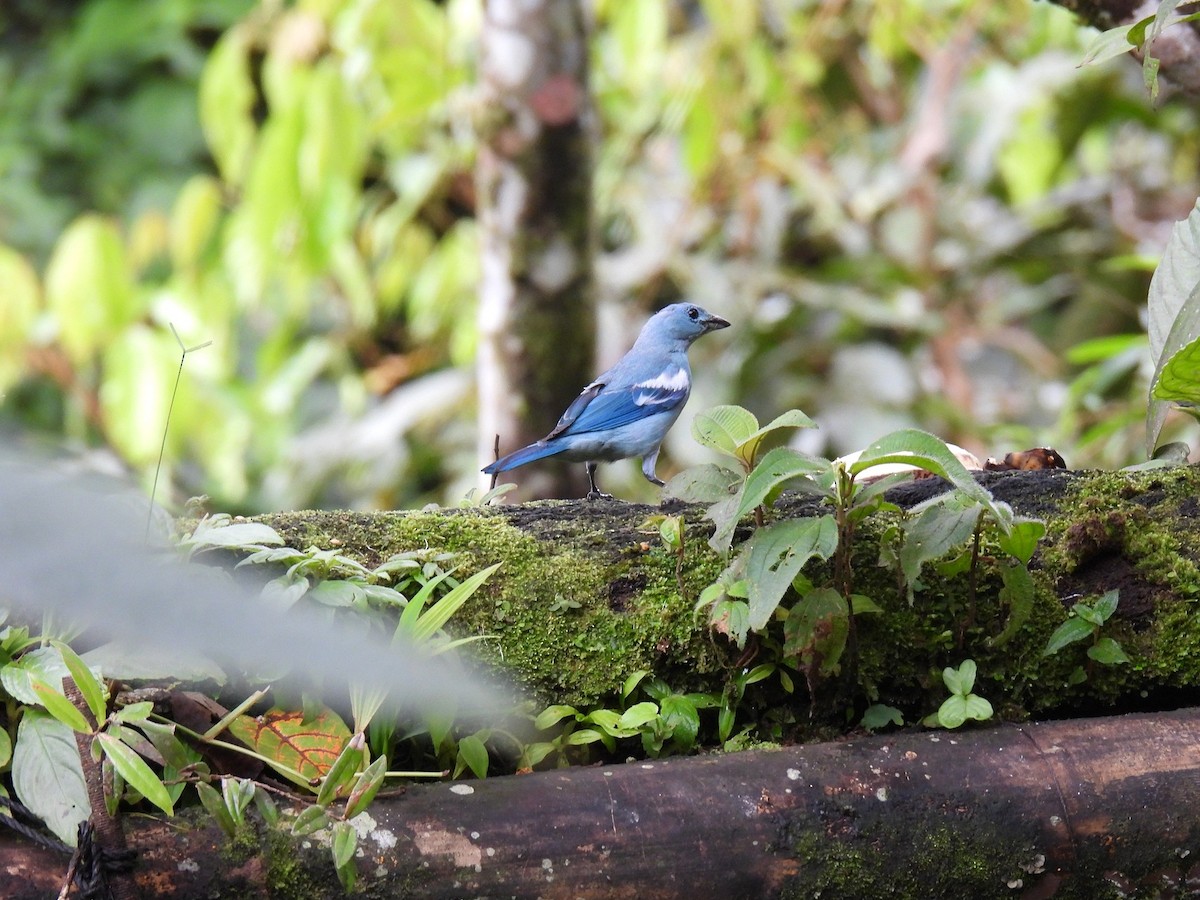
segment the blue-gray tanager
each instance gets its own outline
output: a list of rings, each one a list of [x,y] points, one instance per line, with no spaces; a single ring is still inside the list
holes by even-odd
[[[595,473],[598,462],[641,457],[643,475],[654,484],[663,485],[654,472],[661,442],[678,417],[690,394],[691,376],[687,352],[692,342],[706,333],[729,326],[729,322],[692,303],[676,303],[661,310],[648,320],[633,346],[620,361],[584,389],[545,438],[509,454],[484,468],[483,473],[496,474],[551,455],[585,463],[590,485],[589,500],[603,497],[596,484]]]

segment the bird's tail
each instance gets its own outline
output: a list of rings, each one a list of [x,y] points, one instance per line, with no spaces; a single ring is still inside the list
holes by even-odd
[[[547,442],[539,441],[511,453],[494,462],[481,470],[486,474],[494,474],[515,468],[536,460],[557,454],[565,448],[559,446],[555,446]]]

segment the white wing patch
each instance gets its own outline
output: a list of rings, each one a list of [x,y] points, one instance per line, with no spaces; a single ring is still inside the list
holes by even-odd
[[[654,379],[634,385],[634,403],[639,406],[664,403],[674,399],[679,393],[687,391],[690,386],[688,373],[682,368],[671,371],[665,371]]]

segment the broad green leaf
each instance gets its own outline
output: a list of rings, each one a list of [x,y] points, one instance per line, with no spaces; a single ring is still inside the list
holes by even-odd
[[[728,498],[735,494],[744,476],[728,467],[707,463],[688,468],[671,478],[663,489],[663,497],[673,498],[692,503],[712,504]]]
[[[173,805],[169,794],[164,784],[143,759],[119,739],[107,733],[99,733],[95,738],[104,754],[109,758],[114,768],[125,780],[131,786],[147,800],[159,808],[168,815],[173,815]]]
[[[749,439],[759,429],[759,423],[754,415],[740,406],[725,405],[715,407],[698,414],[693,421],[692,430],[694,439],[701,444],[736,458],[738,445]]]
[[[680,749],[686,752],[694,745],[700,726],[699,714],[695,703],[685,696],[673,694],[664,698],[661,704],[661,717],[671,729],[671,738],[678,743]]]
[[[199,109],[201,123],[211,151],[223,178],[233,186],[241,186],[250,159],[255,136],[252,112],[257,96],[250,70],[251,30],[243,26],[234,26],[223,35],[210,52],[201,77],[199,89]]]
[[[992,717],[993,713],[993,709],[989,701],[979,695],[971,694],[965,698],[966,702],[965,714],[968,718],[980,721],[984,721]]]
[[[960,727],[967,719],[967,702],[965,696],[955,693],[942,703],[937,713],[937,719],[939,724],[948,729],[954,729]]]
[[[473,734],[462,737],[458,743],[458,757],[460,766],[469,767],[472,773],[478,778],[485,778],[487,774],[489,765],[489,756],[485,742]]]
[[[263,523],[249,522],[223,524],[224,520],[211,520],[205,519],[200,522],[192,534],[182,539],[181,544],[188,547],[247,548],[262,545],[284,545],[284,539],[271,527]]]
[[[1151,395],[1153,399],[1192,405],[1200,405],[1200,338],[1196,338],[1178,350],[1167,360],[1153,385]],[[1199,287],[1193,301],[1200,302],[1200,285]]]
[[[639,670],[627,677],[623,683],[620,694],[622,701],[627,699],[638,685],[646,676],[650,674],[648,670]]]
[[[1093,630],[1103,625],[1105,621],[1105,617],[1092,605],[1083,603],[1075,603],[1072,608],[1072,612],[1081,620],[1093,626]]]
[[[41,704],[40,695],[34,690],[32,682],[36,680],[48,684],[59,684],[69,673],[60,653],[52,647],[41,647],[23,654],[16,662],[10,663],[0,668],[0,683],[6,692],[21,703],[28,704]]]
[[[643,701],[631,707],[622,713],[618,721],[618,726],[623,729],[636,729],[658,717],[659,713],[658,705],[649,701]]]
[[[1008,606],[1008,619],[1002,632],[993,639],[993,646],[1001,647],[1013,638],[1024,626],[1028,620],[1033,608],[1035,590],[1033,580],[1025,565],[1018,563],[1012,563],[1001,566],[1000,571],[1003,584],[998,598]]]
[[[943,441],[932,434],[916,429],[902,429],[884,436],[869,446],[850,467],[851,473],[857,475],[876,465],[887,463],[909,464],[944,478],[963,494],[981,505],[993,515],[1002,530],[1009,531],[1012,516],[997,505],[988,491],[982,487]]]
[[[738,518],[745,516],[765,500],[772,491],[793,479],[814,475],[827,469],[828,463],[787,447],[778,447],[768,452],[748,476],[738,509]]]
[[[816,518],[785,520],[757,530],[739,553],[739,559],[743,560],[741,573],[749,584],[749,627],[757,632],[764,629],[796,576],[810,559],[829,559],[837,548],[837,526],[832,514]]]
[[[849,632],[849,614],[844,598],[832,588],[820,588],[809,592],[790,610],[784,625],[785,642],[784,649],[786,654],[798,658],[805,666],[818,665],[822,676],[837,672]]]
[[[1094,626],[1077,616],[1066,620],[1052,633],[1043,652],[1043,657],[1052,655],[1071,643],[1091,637],[1093,633]]]
[[[899,554],[899,558],[906,585],[908,602],[911,606],[914,601],[914,591],[924,564],[939,558],[960,547],[971,537],[978,522],[982,507],[975,505],[963,507],[957,504],[935,504],[925,509],[904,526],[904,541]]]
[[[1119,600],[1119,591],[1116,589],[1108,591],[1097,600],[1093,606],[1094,609],[1100,618],[1101,623],[1106,622],[1117,609]]]
[[[1147,327],[1150,349],[1150,358],[1156,368],[1151,383],[1156,386],[1167,361],[1181,349],[1200,337],[1200,220],[1200,200],[1188,217],[1175,225],[1160,263],[1151,279],[1147,303]],[[1151,455],[1167,412],[1167,403],[1152,396],[1147,413],[1147,456]]]
[[[309,789],[327,773],[351,736],[348,728],[334,710],[325,709],[312,719],[306,719],[302,711],[289,711],[275,708],[260,716],[239,716],[230,723],[229,730],[234,736],[270,760],[273,768],[291,781]]]
[[[1128,663],[1129,659],[1117,641],[1109,637],[1102,637],[1092,646],[1088,648],[1087,655],[1092,659],[1100,663],[1108,665],[1114,665]]]
[[[141,314],[143,305],[134,289],[132,273],[126,259],[124,246],[116,222],[93,214],[85,214],[71,223],[59,239],[46,269],[45,282],[46,302],[57,324],[59,340],[73,362],[80,366],[90,363],[95,353],[109,346],[122,330]]]
[[[572,716],[578,716],[578,712],[575,707],[567,705],[553,705],[542,711],[534,720],[534,729],[544,730],[553,726],[563,719]]]
[[[76,846],[78,824],[90,817],[91,810],[79,755],[72,730],[40,710],[28,709],[23,713],[18,729],[16,745],[13,751],[12,770],[13,786],[18,799],[46,824],[59,839],[71,846]]]
[[[31,686],[38,697],[38,702],[56,719],[73,730],[83,734],[90,734],[93,730],[80,710],[59,691],[36,679],[31,682]]]
[[[61,641],[51,641],[51,645],[59,651],[76,685],[97,722],[104,722],[107,712],[106,691],[98,678],[76,653],[68,645]]]
[[[870,731],[874,731],[890,725],[903,726],[904,722],[902,713],[896,708],[882,704],[874,704],[866,709],[860,722],[862,727]]]
[[[13,744],[6,729],[0,727],[0,768],[7,767],[12,758]]]
[[[728,554],[735,533],[740,519],[739,510],[745,485],[743,483],[735,494],[729,497],[713,504],[706,510],[705,517],[714,523],[714,532],[708,543],[717,552],[724,556]]]
[[[1023,564],[1028,564],[1046,530],[1044,522],[1034,519],[1019,518],[1014,520],[1010,531],[1006,534],[1002,533],[998,539],[998,543],[1004,552],[1017,559]]]
[[[736,455],[743,465],[748,469],[752,468],[763,440],[772,432],[784,428],[813,428],[817,427],[816,423],[800,410],[791,410],[782,414],[765,426],[759,428],[748,437],[737,444]]]
[[[977,671],[976,663],[971,659],[965,659],[957,669],[950,667],[943,669],[943,679],[947,689],[953,693],[965,696],[971,693],[975,682]]]

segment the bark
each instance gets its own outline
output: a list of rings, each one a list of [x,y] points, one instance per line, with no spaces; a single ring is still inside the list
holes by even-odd
[[[580,2],[488,0],[481,46],[481,88],[487,111],[482,122],[477,173],[482,250],[478,360],[480,456],[486,463],[494,459],[496,436],[502,454],[544,437],[573,398],[594,376],[591,197],[593,118],[588,91],[586,28]],[[521,479],[530,496],[577,496],[586,490],[582,468],[548,463]]]
[[[1200,97],[1200,30],[1195,23],[1183,23],[1171,27],[1156,38],[1151,53],[1160,60],[1159,74],[1164,94],[1184,93],[1194,100]],[[1085,23],[1102,30],[1133,23],[1156,14],[1159,3],[1154,0],[1051,0],[1076,14]],[[1195,12],[1196,3],[1183,5],[1179,13]]]
[[[362,825],[358,866],[362,896],[448,898],[483,896],[562,898],[793,897],[867,898],[1176,896],[1195,889],[1200,873],[1200,709],[1167,713],[1020,725],[957,733],[911,733],[773,750],[563,770],[465,783],[412,787],[402,796],[375,801]],[[136,880],[147,896],[169,895],[181,900],[214,897],[341,897],[321,834],[301,840],[262,827],[229,844],[214,826],[130,820],[130,844],[142,852]],[[15,900],[51,896],[66,865],[62,858],[7,837],[0,842],[0,895]]]

